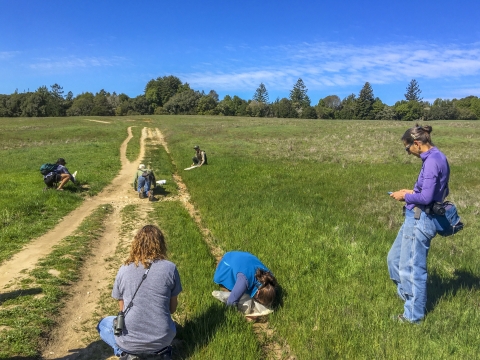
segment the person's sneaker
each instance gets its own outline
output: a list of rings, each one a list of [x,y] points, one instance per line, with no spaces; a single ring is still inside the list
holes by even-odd
[[[398,314],[400,315],[393,316],[393,320],[400,323],[415,324],[419,324],[419,322],[414,322],[410,321],[406,318],[402,315],[404,314]]]
[[[142,199],[144,198],[144,195],[142,191],[140,191],[139,194],[139,198]]]

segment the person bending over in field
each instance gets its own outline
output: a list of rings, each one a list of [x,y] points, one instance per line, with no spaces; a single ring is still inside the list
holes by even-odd
[[[192,159],[192,163],[193,162],[191,166],[197,166],[208,165],[207,158],[205,151],[201,150],[199,146],[197,145],[195,146],[194,147],[195,151],[195,155]]]
[[[267,267],[255,256],[247,252],[233,251],[226,253],[220,261],[216,269],[213,281],[231,291],[226,305],[233,306],[237,306],[240,299],[245,293],[264,306],[270,307],[275,299],[277,284],[276,279]]]
[[[149,190],[155,186],[155,176],[152,170],[146,168],[144,164],[140,164],[134,176],[133,183],[133,187],[138,193],[141,199],[148,197],[150,201],[154,201],[153,190]]]
[[[167,251],[163,235],[160,229],[153,225],[146,225],[137,232],[131,245],[130,254],[117,273],[112,292],[112,297],[118,300],[120,315],[104,317],[97,325],[97,329],[102,340],[112,347],[115,355],[119,356],[121,360],[133,360],[146,358],[163,359],[171,359],[172,351],[171,344],[176,334],[176,328],[171,316],[177,309],[177,297],[182,290],[180,276],[175,264],[167,260]]]
[[[56,163],[56,168],[48,174],[44,176],[44,181],[48,188],[54,187],[54,184],[59,184],[56,190],[63,191],[63,188],[70,179],[75,185],[76,183],[75,177],[70,173],[66,167],[66,162],[64,158],[59,158]]]

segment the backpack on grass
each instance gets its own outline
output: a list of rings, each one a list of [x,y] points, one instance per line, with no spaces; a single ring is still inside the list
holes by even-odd
[[[56,170],[58,166],[57,164],[46,163],[42,165],[41,164],[40,170],[41,174],[45,176],[52,172]]]

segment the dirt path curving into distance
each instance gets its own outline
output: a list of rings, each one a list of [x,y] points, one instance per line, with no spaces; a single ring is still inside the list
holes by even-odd
[[[22,272],[30,270],[34,268],[39,259],[45,256],[51,252],[54,245],[58,244],[63,238],[72,234],[86,217],[95,209],[100,205],[108,202],[115,203],[123,193],[124,201],[130,198],[128,194],[132,195],[131,200],[135,198],[134,193],[131,189],[131,178],[136,169],[137,163],[130,163],[126,157],[127,144],[133,136],[130,127],[128,129],[128,137],[125,139],[120,148],[120,154],[122,167],[119,174],[97,196],[86,199],[82,205],[67,215],[51,230],[42,236],[32,241],[22,250],[0,266],[0,289],[4,289],[8,283],[20,277]],[[144,158],[144,139],[146,135],[146,129],[143,128],[139,159]]]
[[[162,145],[171,158],[167,143],[159,129],[143,128],[140,143],[140,152],[136,161],[130,163],[126,157],[127,144],[134,137],[129,126],[128,135],[120,147],[121,169],[119,173],[105,189],[96,196],[88,199],[78,208],[65,217],[49,232],[33,241],[11,259],[0,266],[0,289],[22,277],[22,274],[34,268],[39,259],[50,253],[54,245],[73,233],[84,219],[101,204],[110,203],[115,210],[108,218],[104,234],[93,246],[93,250],[87,266],[82,269],[79,281],[71,287],[70,295],[56,320],[58,325],[52,332],[42,354],[43,359],[67,360],[99,358],[104,359],[117,359],[102,352],[100,342],[85,338],[85,332],[81,330],[83,326],[89,326],[91,319],[98,317],[95,313],[102,295],[109,286],[112,275],[105,260],[113,255],[118,244],[130,242],[139,225],[133,226],[132,234],[122,234],[120,230],[122,223],[120,211],[128,204],[142,204],[142,209],[153,210],[153,204],[139,198],[131,187],[131,178],[138,164],[145,154],[145,141],[147,137],[151,143]],[[164,198],[163,201],[180,201],[187,210],[199,228],[212,254],[218,261],[225,252],[215,245],[210,231],[203,224],[199,213],[191,202],[187,187],[179,174],[175,172],[172,176],[179,189],[178,196]],[[268,322],[254,324],[254,330],[260,338],[268,338],[268,343],[264,349],[270,359],[295,359],[286,343],[280,345],[274,338],[273,330],[268,327]],[[143,222],[150,211],[142,211],[136,222]]]

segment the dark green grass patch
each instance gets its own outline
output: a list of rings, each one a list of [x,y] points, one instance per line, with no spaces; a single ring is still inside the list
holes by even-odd
[[[1,304],[0,309],[0,326],[5,328],[0,331],[0,358],[11,359],[16,355],[38,357],[40,353],[40,348],[45,336],[55,324],[55,317],[62,305],[62,301],[67,294],[69,286],[78,279],[81,268],[91,253],[92,246],[95,240],[101,236],[104,229],[104,222],[106,218],[113,210],[112,205],[102,205],[84,220],[76,232],[71,236],[64,239],[54,249],[51,254],[40,260],[38,264],[19,285],[19,289],[7,291],[0,295]]]
[[[180,274],[183,288],[183,292],[179,296],[179,307],[174,317],[181,325],[177,333],[177,338],[181,341],[181,345],[178,349],[178,358],[207,359],[219,359],[227,357],[231,359],[257,359],[262,358],[259,346],[250,324],[246,322],[243,316],[235,310],[228,309],[211,295],[212,290],[217,290],[218,286],[213,283],[213,273],[216,265],[214,260],[202,238],[198,228],[180,202],[162,202],[157,205],[153,216],[166,236],[169,253],[169,259],[176,264]]]

